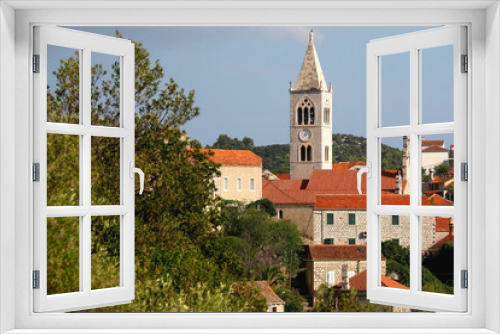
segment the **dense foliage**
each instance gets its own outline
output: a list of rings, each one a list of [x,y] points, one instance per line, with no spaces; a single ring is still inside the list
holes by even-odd
[[[275,173],[289,173],[289,144],[278,144],[263,146],[255,146],[252,138],[244,137],[242,141],[237,138],[231,138],[222,133],[212,145],[205,146],[209,148],[250,150],[259,156],[263,159],[263,167]],[[349,134],[332,134],[333,146],[332,150],[333,154],[332,159],[333,163],[343,162],[366,161],[366,138]],[[384,144],[382,144],[382,169],[401,169],[402,165],[402,151]]]
[[[171,79],[164,84],[164,72],[158,61],[152,63],[149,53],[140,42],[135,42],[136,163],[146,174],[144,194],[136,197],[135,250],[136,297],[132,303],[93,311],[166,312],[184,311],[189,312],[262,311],[266,309],[265,301],[257,290],[244,283],[242,260],[227,243],[222,227],[226,221],[226,210],[219,201],[211,196],[214,187],[212,177],[219,174],[218,167],[199,151],[187,150],[188,143],[178,127],[198,115],[199,111],[195,106],[194,91],[186,92]],[[48,220],[48,294],[79,291],[79,222],[78,218],[52,218]],[[47,146],[48,172],[48,205],[79,205],[79,137],[65,135],[49,135]],[[119,217],[92,217],[92,289],[119,286],[119,270],[120,238]],[[92,142],[92,205],[119,204],[120,192],[119,167],[120,141],[113,138],[93,137]],[[78,79],[79,59],[76,55],[60,61],[59,67],[55,72],[56,88],[49,88],[47,98],[48,120],[52,122],[79,123]],[[92,66],[92,125],[118,126],[119,122],[119,101],[120,69],[118,61],[107,70],[100,64]]]
[[[389,307],[385,307],[367,302],[366,303],[360,302],[357,295],[357,291],[354,287],[346,291],[341,291],[334,287],[329,287],[325,284],[322,284],[319,288],[317,294],[317,301],[311,311],[316,312],[364,312],[389,311]]]
[[[438,256],[425,258],[422,265],[422,289],[423,291],[453,294],[453,248],[452,244],[450,253],[449,245],[441,249]],[[410,285],[410,252],[409,248],[401,246],[391,240],[382,242],[382,252],[386,258],[386,276],[390,276],[394,273],[399,283],[409,287]],[[446,277],[448,280],[440,279]],[[440,274],[440,278],[435,275]],[[451,283],[450,280],[450,272],[451,274]]]

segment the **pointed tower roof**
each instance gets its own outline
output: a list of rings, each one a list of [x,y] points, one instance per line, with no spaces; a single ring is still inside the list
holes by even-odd
[[[309,89],[327,90],[327,86],[326,82],[313,41],[313,30],[311,30],[309,34],[309,42],[306,54],[298,77],[297,82],[295,89],[298,90],[311,90]]]

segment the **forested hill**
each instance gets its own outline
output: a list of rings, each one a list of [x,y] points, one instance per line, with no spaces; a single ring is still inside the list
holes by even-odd
[[[255,146],[252,138],[244,137],[241,141],[237,138],[231,138],[225,134],[221,134],[215,142],[211,145],[206,145],[206,148],[246,150],[252,151],[263,159],[263,168],[269,169],[274,173],[289,173],[289,144],[277,144],[262,146]],[[333,146],[333,162],[366,161],[366,138],[348,134],[332,134]],[[402,158],[402,154],[401,150],[386,145],[382,145],[382,159],[383,169],[396,169],[401,168]]]

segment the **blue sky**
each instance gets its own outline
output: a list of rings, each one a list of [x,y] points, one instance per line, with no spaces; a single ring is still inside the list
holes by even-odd
[[[253,138],[257,145],[289,143],[289,81],[296,81],[307,47],[309,29],[314,28],[314,40],[324,74],[328,83],[333,82],[333,132],[366,136],[366,44],[371,40],[430,28],[428,27],[71,27],[75,29],[112,36],[117,28],[121,31],[124,37],[139,41],[151,52],[152,59],[159,59],[167,77],[173,77],[180,87],[196,90],[195,98],[200,109],[200,116],[186,124],[185,129],[190,137],[199,140],[203,145],[212,144],[221,133],[240,138],[247,136]],[[425,50],[423,57],[423,122],[452,121],[453,100],[452,79],[450,60],[452,47],[444,47],[434,50]],[[407,59],[405,55],[394,55],[382,60],[382,91],[383,125],[401,125],[407,122],[409,95]],[[400,147],[398,139],[393,145]]]

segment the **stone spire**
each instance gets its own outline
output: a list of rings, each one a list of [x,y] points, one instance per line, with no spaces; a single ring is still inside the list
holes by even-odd
[[[307,51],[298,77],[296,86],[295,90],[305,91],[313,89],[322,90],[327,91],[327,86],[326,82],[319,60],[313,41],[313,30],[311,30],[309,34],[309,43]]]

